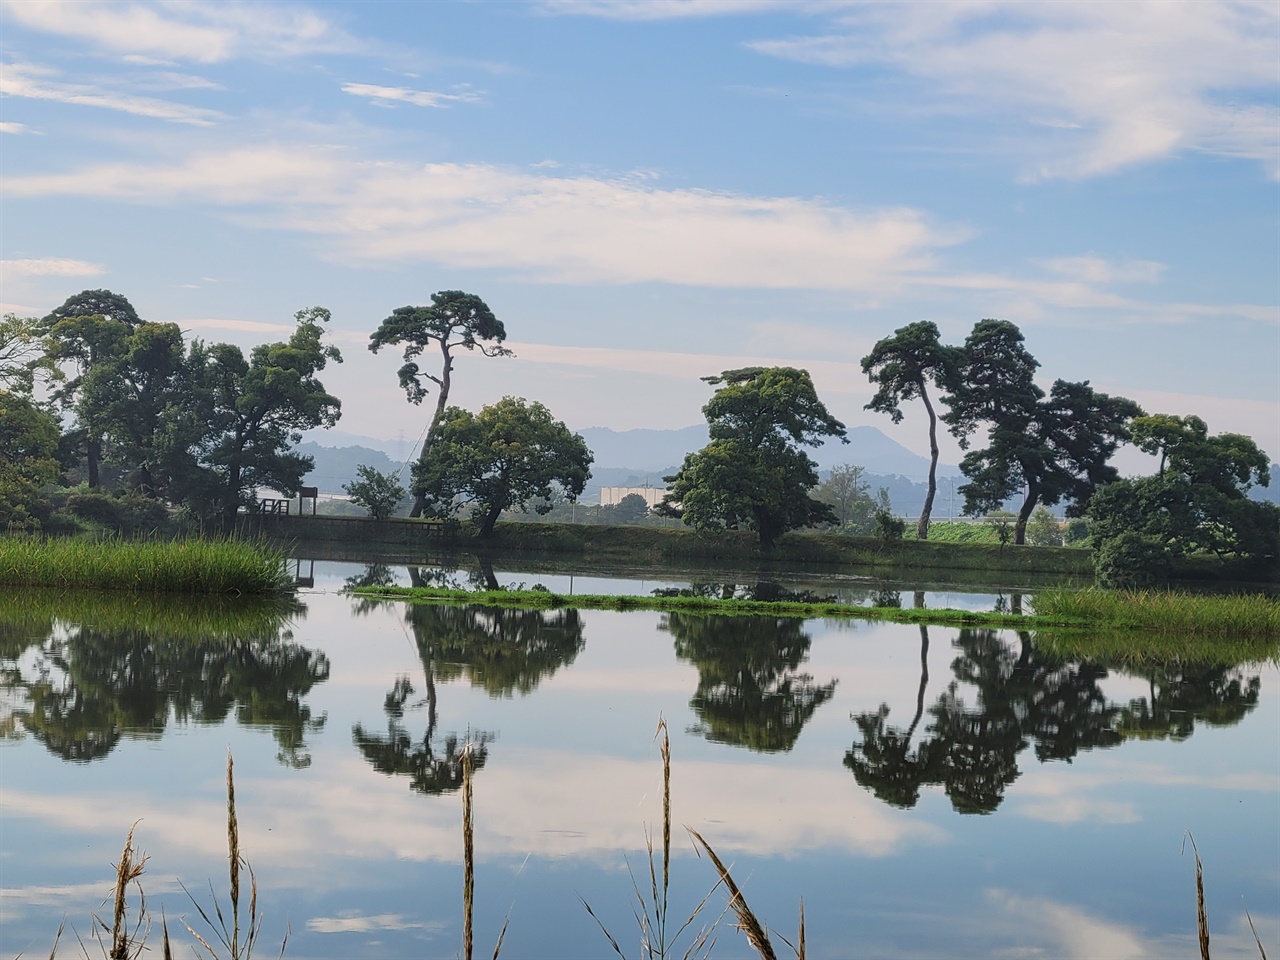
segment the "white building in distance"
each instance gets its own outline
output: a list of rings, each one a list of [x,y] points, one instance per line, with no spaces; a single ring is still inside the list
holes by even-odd
[[[601,506],[618,504],[624,497],[634,494],[642,497],[650,509],[654,508],[668,492],[668,488],[644,487],[603,486],[600,492],[600,501]]]

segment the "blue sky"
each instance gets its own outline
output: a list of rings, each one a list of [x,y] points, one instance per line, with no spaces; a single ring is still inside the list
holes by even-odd
[[[1057,376],[1135,398],[1150,411],[1202,415],[1213,430],[1249,433],[1276,460],[1280,452],[1280,8],[1273,3],[914,3],[682,0],[497,3],[0,3],[3,310],[40,316],[79,289],[105,287],[127,295],[146,319],[178,322],[191,336],[250,344],[286,335],[296,309],[326,305],[346,361],[323,378],[345,404],[341,430],[393,440],[417,438],[429,411],[408,405],[395,382],[399,356],[365,350],[368,334],[395,308],[449,288],[480,294],[505,324],[516,359],[461,358],[452,399],[473,409],[509,393],[543,401],[572,427],[678,427],[697,422],[710,389],[697,378],[751,362],[807,366],[831,410],[849,424],[872,424],[923,453],[922,414],[897,427],[861,409],[871,392],[857,362],[877,339],[914,320],[931,319],[956,343],[984,316],[1018,323],[1048,385]]]

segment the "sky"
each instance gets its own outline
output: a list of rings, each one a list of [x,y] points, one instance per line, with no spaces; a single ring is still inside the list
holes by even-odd
[[[515,358],[460,357],[450,401],[474,409],[510,394],[542,402],[572,427],[675,428],[697,423],[712,389],[699,378],[751,364],[806,367],[830,411],[849,425],[873,425],[920,454],[929,448],[922,410],[910,407],[901,426],[863,409],[872,390],[858,363],[875,342],[911,321],[932,320],[957,345],[982,317],[1018,324],[1046,388],[1058,377],[1135,399],[1149,412],[1201,415],[1213,432],[1243,432],[1280,460],[1280,5],[1266,2],[896,3],[787,0],[551,0],[517,3],[0,2],[0,310],[39,317],[79,290],[105,287],[127,296],[145,320],[178,323],[191,337],[249,345],[288,337],[296,310],[324,305],[345,361],[321,377],[343,404],[342,431],[393,441],[418,439],[433,405],[410,406],[397,384],[398,353],[367,351],[368,336],[392,310],[453,288],[481,295],[504,324]],[[947,438],[942,461],[961,456]]]

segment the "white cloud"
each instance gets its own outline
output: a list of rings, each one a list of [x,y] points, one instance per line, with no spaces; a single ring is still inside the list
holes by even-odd
[[[95,276],[107,272],[101,265],[79,260],[59,258],[44,258],[42,259],[22,259],[0,260],[0,274],[7,276]]]
[[[0,121],[0,133],[15,135],[21,134],[29,130],[24,124],[16,122],[6,121]]]
[[[717,16],[748,13],[762,13],[789,5],[798,8],[813,6],[793,0],[788,5],[777,0],[544,0],[540,7],[546,12],[556,14],[594,16],[610,19],[638,21]]]
[[[357,42],[324,18],[300,4],[283,5],[235,2],[185,2],[170,0],[154,3],[112,3],[101,0],[41,0],[38,4],[21,0],[3,0],[3,9],[10,18],[29,29],[80,39],[100,48],[128,55],[134,63],[152,63],[180,60],[214,63],[241,56],[284,55],[349,51],[358,47]]]
[[[84,167],[72,173],[9,178],[9,196],[90,196],[158,203],[189,201],[256,208],[248,215],[255,226],[298,230],[336,238],[340,257],[364,262],[427,261],[463,268],[500,268],[541,282],[626,283],[653,281],[690,285],[883,291],[899,288],[910,275],[930,268],[934,249],[961,240],[962,232],[937,226],[916,209],[896,208],[859,211],[813,199],[662,189],[642,178],[551,177],[484,165],[359,162],[337,148],[279,145],[211,152],[174,164],[108,164]]]
[[[355,96],[367,97],[378,103],[388,104],[395,102],[402,102],[425,107],[445,107],[452,103],[463,102],[467,103],[480,102],[483,98],[477,93],[466,90],[451,94],[442,92],[413,90],[407,88],[358,83],[347,83],[342,86],[342,91]]]
[[[337,917],[315,917],[307,921],[307,929],[321,933],[343,933],[358,932],[362,933],[383,930],[427,929],[428,924],[406,920],[402,914],[383,914],[366,916],[356,915]],[[430,924],[431,931],[437,933],[443,932],[443,926],[439,924]]]
[[[1091,255],[1046,260],[1042,265],[1053,272],[1089,283],[1108,284],[1138,282],[1151,283],[1159,280],[1165,269],[1164,265],[1156,262],[1143,260],[1132,260],[1121,262],[1111,261]]]
[[[224,115],[216,111],[149,97],[142,97],[102,90],[87,86],[58,83],[36,78],[48,71],[19,64],[4,64],[0,77],[0,94],[12,96],[108,109],[175,122],[197,125],[209,125]]]
[[[1195,3],[1031,4],[1008,2],[907,4],[871,2],[837,8],[836,24],[817,35],[761,40],[749,45],[760,53],[838,69],[882,65],[919,79],[922,88],[914,97],[965,116],[990,117],[1007,123],[1053,127],[1056,133],[1042,143],[1029,133],[1037,158],[1026,171],[1029,179],[1096,176],[1188,149],[1265,161],[1273,176],[1280,176],[1275,146],[1280,114],[1262,91],[1275,91],[1280,46],[1280,7],[1246,0]]]
[[[1155,956],[1147,950],[1143,939],[1134,928],[1099,919],[1076,907],[1059,903],[1045,898],[1031,898],[996,889],[986,891],[987,901],[1000,911],[1023,923],[1034,916],[1035,924],[1026,926],[1024,943],[1033,942],[1040,948],[1035,955],[1056,957],[1062,960],[1140,960]]]

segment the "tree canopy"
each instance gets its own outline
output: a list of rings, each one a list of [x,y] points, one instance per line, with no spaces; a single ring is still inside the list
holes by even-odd
[[[593,458],[581,436],[573,433],[542,404],[512,397],[507,397],[475,414],[455,406],[445,410],[427,462],[415,466],[415,483],[438,516],[449,516],[456,507],[470,504],[482,538],[491,535],[498,517],[505,510],[515,508],[546,514],[551,508],[551,498],[558,491],[571,501],[583,492]]]
[[[1039,364],[1024,348],[1022,332],[1008,321],[981,320],[966,341],[950,384],[949,409],[944,416],[963,448],[969,447],[968,435],[984,423],[989,426],[987,447],[967,452],[959,467],[970,481],[958,489],[965,497],[965,512],[980,513],[998,508],[1021,490],[1025,496],[1014,527],[1014,542],[1025,544],[1026,525],[1036,506],[1067,502],[1069,515],[1081,515],[1098,486],[1116,480],[1118,473],[1108,462],[1118,446],[1129,438],[1129,422],[1143,412],[1135,402],[1095,391],[1087,381],[1076,383],[1056,380],[1047,399],[1032,377]]]
[[[1267,486],[1271,479],[1268,458],[1249,437],[1229,433],[1210,437],[1206,423],[1196,416],[1155,415],[1134,419],[1134,442],[1144,451],[1161,456],[1157,475],[1121,480],[1101,489],[1088,510],[1097,571],[1106,580],[1117,582],[1142,582],[1166,573],[1172,560],[1195,553],[1266,562],[1280,556],[1280,509],[1274,504],[1253,501],[1246,495],[1252,485]]]
[[[703,408],[709,427],[710,443],[700,451],[687,455],[678,473],[664,479],[672,486],[661,507],[664,513],[676,515],[697,529],[750,529],[756,532],[764,549],[769,549],[788,530],[837,519],[829,506],[809,495],[818,482],[816,464],[799,447],[819,444],[827,435],[845,439],[845,426],[831,415],[819,399],[807,371],[790,367],[752,368],[726,371],[718,376],[702,378],[719,389]]]

